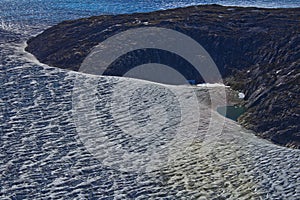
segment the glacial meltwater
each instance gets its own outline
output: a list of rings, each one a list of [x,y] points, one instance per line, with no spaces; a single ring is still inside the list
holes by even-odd
[[[241,106],[219,106],[221,107],[217,107],[217,112],[222,115],[226,117],[235,121],[237,121],[238,118],[246,111],[245,107]]]

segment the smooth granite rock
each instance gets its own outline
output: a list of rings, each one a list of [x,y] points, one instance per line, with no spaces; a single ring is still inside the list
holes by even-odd
[[[280,9],[274,9],[231,7],[225,7],[217,5],[206,5],[152,12],[120,15],[105,15],[69,21],[65,21],[46,30],[41,34],[29,40],[26,50],[35,55],[39,61],[56,67],[78,71],[80,65],[93,47],[116,33],[133,28],[149,26],[162,27],[173,29],[188,35],[200,43],[209,53],[217,65],[223,77],[226,84],[239,91],[245,93],[245,104],[247,111],[239,118],[239,122],[245,127],[253,130],[260,136],[281,145],[296,148],[300,148],[300,104],[300,24],[300,8]],[[107,74],[121,76],[127,70],[135,66],[151,62],[156,62],[184,68],[187,64],[184,60],[168,52],[143,49],[130,53],[114,62]],[[194,77],[190,70],[184,70],[183,74],[194,79],[199,83],[203,82],[201,77]]]

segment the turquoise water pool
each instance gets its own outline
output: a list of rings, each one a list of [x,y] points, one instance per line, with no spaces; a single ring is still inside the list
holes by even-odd
[[[235,121],[237,121],[238,118],[246,111],[245,107],[241,106],[220,106],[222,107],[218,107],[217,110],[218,113],[226,117]]]

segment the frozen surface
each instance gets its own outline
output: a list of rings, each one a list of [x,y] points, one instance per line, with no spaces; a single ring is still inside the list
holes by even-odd
[[[194,108],[201,109],[200,120],[178,126],[178,117],[186,116],[178,110],[176,102],[177,97],[188,98],[195,92],[195,87],[181,86],[170,86],[131,79],[90,76],[48,67],[43,67],[29,61],[21,60],[16,52],[6,50],[5,65],[0,66],[1,71],[0,106],[0,198],[71,198],[102,198],[113,197],[117,199],[131,198],[144,199],[165,197],[170,199],[187,197],[193,199],[203,198],[264,199],[297,199],[300,192],[300,178],[299,173],[300,151],[277,146],[256,137],[250,132],[244,130],[237,124],[218,115],[210,109],[209,92],[218,93],[218,87],[196,87],[198,101],[194,104],[184,105],[188,113]],[[137,92],[142,88],[141,93],[132,96],[142,99],[131,98],[132,104],[119,104],[107,106],[109,102],[116,104],[124,92]],[[216,124],[225,122],[224,128],[221,132],[209,126],[211,118]],[[88,135],[101,145],[91,149],[88,139]],[[85,88],[76,86],[79,82],[83,86],[88,82],[94,83],[93,87]],[[130,168],[124,164],[131,164],[135,152],[138,164],[133,164]],[[158,151],[163,143],[170,144],[166,150]],[[133,121],[141,123],[140,127],[134,129]],[[92,98],[79,96],[81,94],[97,95]],[[129,105],[134,107],[131,113],[125,112]],[[166,156],[155,160],[155,155]],[[173,136],[174,130],[182,131]],[[158,134],[151,137],[150,131]],[[146,110],[144,115],[138,108]],[[90,123],[85,126],[79,123],[86,122]],[[88,104],[94,106],[90,110]],[[178,96],[172,97],[177,92]]]
[[[190,88],[185,86],[173,87],[130,79],[89,76],[47,67],[38,62],[21,50],[24,41],[42,31],[47,27],[63,20],[102,14],[143,12],[211,2],[212,1],[141,1],[137,2],[121,1],[77,1],[2,0],[0,16],[0,199],[163,199],[296,199],[300,196],[299,151],[277,146],[256,137],[250,132],[244,130],[234,122],[223,118],[211,110],[209,94],[216,94],[216,101],[222,101],[217,97],[224,86],[216,84]],[[265,7],[299,7],[299,0],[281,1],[254,1],[213,1],[224,5],[247,5]],[[192,98],[196,92],[197,102]],[[124,102],[119,96],[127,97]]]

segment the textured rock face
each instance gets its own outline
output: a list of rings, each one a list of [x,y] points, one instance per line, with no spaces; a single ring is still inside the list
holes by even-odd
[[[42,62],[57,67],[74,70],[78,70],[81,63],[95,45],[116,33],[133,28],[148,26],[153,26],[169,28],[179,31],[191,37],[200,43],[209,53],[217,65],[226,83],[235,89],[245,93],[247,111],[238,121],[246,127],[253,130],[259,135],[276,143],[291,147],[300,148],[300,108],[299,104],[300,64],[300,8],[288,9],[268,9],[212,6],[199,6],[147,13],[140,13],[128,15],[102,16],[63,22],[45,31],[36,37],[29,40],[27,50],[32,53]],[[146,50],[138,50],[114,62],[111,70],[106,73],[112,75],[122,75],[121,71],[143,63],[154,62],[163,62],[163,64],[182,66],[186,65],[183,60],[166,52]],[[201,77],[195,77],[198,83],[203,81]],[[189,77],[191,72],[187,71],[185,72]]]

